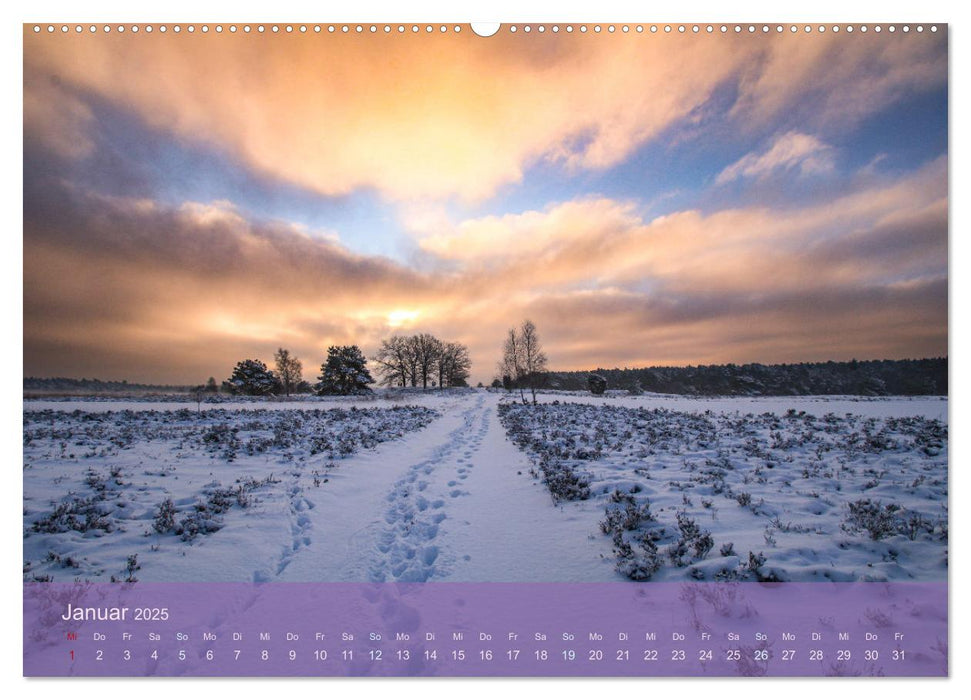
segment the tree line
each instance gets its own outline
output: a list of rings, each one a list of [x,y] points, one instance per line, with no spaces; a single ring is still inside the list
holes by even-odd
[[[740,365],[732,364],[703,366],[597,369],[592,373],[587,371],[550,373],[546,379],[548,388],[573,391],[590,389],[593,393],[603,393],[606,389],[627,391],[632,394],[647,392],[686,395],[758,396],[807,395],[910,396],[919,395],[948,396],[948,357],[926,359],[829,361],[825,362],[767,365],[756,363]]]
[[[316,383],[303,380],[303,363],[287,349],[279,348],[274,355],[274,369],[258,359],[246,359],[237,363],[230,377],[221,384],[225,392],[236,395],[263,396],[311,392],[321,395],[356,395],[369,393],[375,381],[368,367],[368,360],[358,345],[329,346]],[[387,386],[436,387],[442,388],[467,386],[471,365],[467,347],[459,343],[443,341],[427,333],[408,336],[395,335],[383,341],[373,360],[381,383]],[[219,389],[213,377],[196,391],[216,393]]]

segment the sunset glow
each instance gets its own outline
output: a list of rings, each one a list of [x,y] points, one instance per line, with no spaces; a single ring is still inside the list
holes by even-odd
[[[246,35],[24,33],[24,374],[191,384],[226,377],[240,358],[270,360],[277,347],[288,347],[308,368],[320,366],[329,345],[358,344],[369,357],[392,332],[426,332],[470,347],[473,382],[492,380],[505,331],[527,317],[535,322],[554,370],[663,365],[930,357],[947,355],[948,236],[947,33],[767,35],[499,34]]]

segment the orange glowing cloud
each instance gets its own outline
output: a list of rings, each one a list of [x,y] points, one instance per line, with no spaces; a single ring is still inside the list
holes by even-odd
[[[567,169],[603,169],[619,163],[634,150],[680,120],[695,121],[717,87],[733,79],[740,90],[734,111],[741,123],[760,122],[817,92],[828,96],[818,104],[815,121],[825,123],[859,117],[903,92],[938,85],[947,72],[941,69],[943,36],[863,37],[845,43],[830,35],[808,37],[614,34],[610,36],[501,33],[485,40],[470,33],[334,35],[179,34],[37,35],[24,28],[25,129],[61,150],[83,152],[87,114],[79,96],[91,94],[132,111],[153,128],[164,130],[188,142],[216,147],[261,173],[331,196],[371,187],[396,200],[458,196],[470,201],[488,197],[504,184],[518,182],[529,166],[545,159]]]
[[[477,379],[491,379],[504,330],[525,316],[538,323],[556,368],[579,369],[600,365],[633,366],[658,363],[772,361],[945,354],[947,349],[947,230],[946,163],[943,158],[910,175],[866,186],[815,205],[796,208],[736,208],[704,215],[692,210],[643,221],[631,203],[594,199],[565,202],[542,211],[464,221],[427,246],[457,266],[445,272],[420,272],[384,259],[353,254],[334,241],[310,236],[286,224],[251,221],[225,204],[168,207],[152,202],[50,192],[51,206],[28,216],[24,251],[25,373],[46,375],[54,365],[63,373],[196,382],[229,369],[244,356],[268,357],[282,344],[313,365],[330,344],[356,343],[372,354],[381,340],[396,332],[425,331],[469,345]]]

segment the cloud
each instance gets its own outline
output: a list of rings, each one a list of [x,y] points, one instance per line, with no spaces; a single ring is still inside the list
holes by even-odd
[[[38,75],[25,86],[23,101],[23,115],[25,131],[35,136],[58,156],[76,159],[90,155],[94,149],[94,144],[89,134],[93,126],[94,116],[89,106],[77,96],[62,86],[54,75]]]
[[[515,215],[461,220],[428,244],[426,254],[448,256],[449,266],[424,273],[379,257],[353,254],[335,241],[316,238],[286,223],[251,221],[227,202],[164,205],[153,200],[103,197],[63,186],[25,200],[24,277],[24,372],[29,375],[69,374],[162,381],[199,382],[212,375],[222,379],[243,356],[269,360],[277,346],[288,347],[303,359],[309,374],[330,344],[356,343],[372,354],[381,339],[395,332],[425,331],[470,345],[476,380],[491,378],[505,330],[527,316],[537,323],[554,367],[564,369],[668,363],[786,361],[939,355],[947,352],[947,163],[943,158],[918,171],[799,208],[738,208],[704,214],[691,210],[647,220],[632,202],[589,197]]]
[[[945,85],[947,72],[947,29],[941,26],[936,33],[911,34],[859,33],[852,35],[819,32],[787,34],[766,43],[758,60],[742,73],[739,83],[739,97],[730,111],[744,128],[758,129],[773,121],[802,124],[804,128],[832,130],[853,126],[866,117],[882,110],[902,97]]]
[[[202,373],[206,376],[258,350],[267,357],[281,342],[314,357],[322,355],[328,345],[360,338],[377,339],[389,329],[387,311],[403,301],[418,305],[433,304],[442,283],[381,257],[356,255],[332,240],[313,236],[287,223],[250,221],[226,202],[184,204],[173,208],[151,200],[101,196],[64,185],[46,190],[44,198],[25,201],[24,270],[24,336],[26,373],[62,373],[59,367],[86,366],[85,375],[123,376],[126,369],[146,378],[187,380]]]
[[[429,249],[458,261],[464,294],[479,301],[474,314],[477,329],[498,338],[510,318],[531,317],[555,346],[554,363],[562,367],[742,361],[789,362],[811,359],[940,355],[947,352],[947,164],[942,158],[913,173],[801,207],[723,209],[706,215],[688,210],[645,221],[631,203],[600,198],[565,202],[541,211],[463,221],[423,244]]]
[[[254,171],[330,196],[370,187],[395,200],[459,198],[479,201],[522,179],[526,168],[547,161],[571,171],[597,171],[619,164],[639,147],[696,117],[722,85],[734,86],[737,96],[731,112],[739,129],[798,114],[821,127],[850,124],[908,94],[946,84],[946,34],[903,36],[642,36],[521,35],[501,34],[486,40],[464,34],[341,36],[162,35],[36,35],[24,27],[25,128],[29,136],[80,158],[89,147],[90,104],[101,101],[132,112],[151,127],[194,145],[221,150]]]
[[[818,175],[832,172],[834,165],[832,148],[815,137],[795,131],[790,131],[776,138],[768,150],[761,153],[749,153],[723,170],[716,178],[715,182],[720,185],[743,177],[763,179],[779,171],[788,171],[797,170],[804,175]]]
[[[445,221],[438,220],[438,233],[427,235],[418,241],[421,248],[442,258],[485,264],[507,260],[511,257],[529,259],[535,264],[537,256],[545,257],[556,256],[559,251],[569,250],[592,239],[601,240],[610,236],[611,231],[626,231],[639,222],[633,203],[617,202],[603,197],[558,203],[544,211],[535,211],[465,220],[449,231]]]

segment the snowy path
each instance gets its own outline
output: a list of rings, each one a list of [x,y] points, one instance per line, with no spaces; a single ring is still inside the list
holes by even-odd
[[[605,544],[592,536],[590,516],[582,517],[576,503],[554,507],[546,488],[529,476],[529,460],[507,440],[496,411],[498,396],[481,393],[457,398],[444,408],[444,415],[425,430],[342,462],[322,489],[291,488],[293,544],[284,553],[271,580],[302,581],[489,581],[610,580],[616,578],[609,559],[601,558]]]
[[[546,486],[531,471],[532,459],[509,440],[498,414],[499,403],[516,398],[484,391],[443,394],[431,391],[404,396],[205,409],[164,402],[91,402],[92,412],[73,411],[74,401],[25,403],[24,454],[24,573],[35,580],[126,579],[130,560],[137,556],[137,578],[142,581],[465,582],[622,581],[612,540],[599,529],[616,488],[649,506],[651,518],[633,525],[657,529],[664,560],[652,580],[675,580],[732,571],[762,552],[771,569],[800,580],[936,579],[947,572],[947,400],[940,398],[775,397],[760,399],[687,399],[683,397],[571,397],[567,403],[544,395],[544,411],[520,410],[516,435],[530,435],[524,449],[565,441],[579,456],[574,461],[593,491],[589,500],[553,503]],[[715,544],[681,562],[671,558],[682,515],[712,535]],[[865,516],[873,508],[902,508],[906,513],[875,529]],[[177,512],[160,530],[161,506],[169,499]],[[205,531],[185,530],[185,524],[205,521]],[[934,425],[913,418],[925,416],[943,423]],[[664,413],[665,402],[682,413]]]

